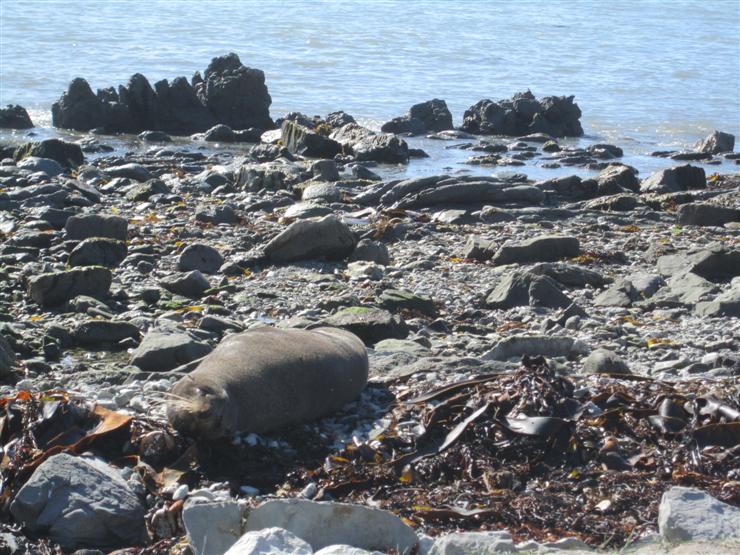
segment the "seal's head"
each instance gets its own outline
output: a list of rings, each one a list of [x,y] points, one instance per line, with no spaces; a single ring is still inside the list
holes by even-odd
[[[221,388],[211,385],[198,383],[190,376],[185,376],[174,385],[172,392],[172,400],[168,402],[167,415],[170,424],[181,433],[201,439],[215,439],[229,434],[229,430],[225,428],[225,415],[228,399],[225,391]]]

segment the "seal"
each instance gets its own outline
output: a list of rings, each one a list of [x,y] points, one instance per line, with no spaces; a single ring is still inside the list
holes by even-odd
[[[367,382],[369,367],[367,353],[363,342],[353,334],[342,329],[323,327],[310,330],[269,328],[264,327],[228,336],[191,372],[174,384],[167,406],[167,416],[171,425],[182,433],[203,439],[211,439],[241,433],[264,433],[328,414],[358,397]]]

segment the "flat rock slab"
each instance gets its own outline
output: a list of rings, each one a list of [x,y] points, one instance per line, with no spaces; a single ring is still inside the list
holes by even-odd
[[[65,228],[68,238],[72,240],[82,240],[93,237],[103,237],[125,241],[128,237],[128,223],[126,219],[120,216],[110,215],[87,214],[85,215],[71,216],[66,220]]]
[[[674,486],[663,494],[659,508],[658,523],[660,533],[664,540],[672,542],[695,540],[715,540],[740,538],[740,509],[719,501],[703,491],[693,488]]]
[[[402,522],[399,517],[389,512],[364,506],[341,503],[328,503],[297,499],[269,501],[250,511],[246,524],[246,530],[251,531],[274,527],[279,527],[289,531],[310,544],[314,550],[337,544],[344,544],[363,549],[385,551],[393,549],[402,554],[410,553],[418,543],[414,530]]]
[[[224,553],[232,547],[240,539],[241,529],[241,510],[237,501],[228,500],[219,502],[197,503],[188,502],[183,509],[182,518],[190,545],[196,555],[208,555],[214,553]],[[257,553],[256,551],[238,550],[233,553]]]
[[[133,352],[130,363],[148,372],[155,372],[168,371],[207,355],[213,349],[207,344],[196,340],[186,332],[155,329],[148,331],[138,348]]]
[[[510,534],[505,531],[497,531],[493,532],[469,532],[453,533],[437,538],[427,552],[427,555],[465,555],[469,554],[484,555],[489,555],[514,552],[516,549]]]
[[[112,273],[108,268],[97,266],[90,266],[79,269],[41,274],[32,278],[28,282],[28,295],[37,303],[44,306],[54,306],[59,305],[79,295],[87,295],[93,297],[99,297],[108,293],[112,280]]]
[[[534,335],[536,336],[515,336],[504,339],[481,357],[485,360],[493,360],[504,361],[525,356],[569,357],[578,346],[572,337],[554,336]]]
[[[348,307],[340,310],[335,314],[323,320],[324,325],[341,328],[351,332],[358,336],[366,345],[370,346],[385,339],[405,339],[408,335],[408,329],[399,316],[395,316],[383,309],[367,307]]]
[[[60,454],[51,457],[41,464],[17,494],[10,508],[14,518],[32,532],[45,535],[67,548],[92,547],[99,548],[138,544],[145,538],[145,507],[142,501],[123,478],[118,470],[99,459]]]
[[[580,245],[577,238],[566,236],[542,236],[522,241],[506,241],[491,260],[496,265],[517,263],[551,262],[566,258],[576,257],[580,252]]]

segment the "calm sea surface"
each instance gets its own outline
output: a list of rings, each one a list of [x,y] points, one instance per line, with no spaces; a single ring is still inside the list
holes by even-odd
[[[0,0],[0,103],[18,103],[27,107],[40,127],[50,127],[49,108],[75,76],[86,77],[94,89],[125,82],[133,72],[143,72],[152,82],[204,70],[212,57],[234,50],[244,64],[264,70],[273,100],[273,117],[296,110],[316,115],[342,109],[373,124],[404,113],[411,104],[436,97],[446,100],[458,125],[465,109],[481,98],[501,99],[528,88],[537,95],[574,94],[584,114],[582,120],[588,140],[608,140],[623,146],[634,158],[656,149],[688,146],[714,128],[740,135],[740,0],[642,0],[638,1],[564,0],[501,2],[478,0],[333,1],[247,0],[238,1],[110,0]]]

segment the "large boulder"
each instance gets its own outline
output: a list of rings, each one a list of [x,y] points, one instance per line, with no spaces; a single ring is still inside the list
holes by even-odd
[[[68,168],[75,168],[81,165],[84,161],[84,155],[79,145],[58,139],[49,139],[38,142],[33,142],[22,144],[15,149],[13,157],[17,162],[27,157],[34,157],[51,159],[56,161]]]
[[[693,189],[701,189],[706,188],[706,176],[703,168],[688,165],[678,166],[661,170],[652,174],[643,180],[640,185],[640,191],[644,193],[670,193],[681,192]]]
[[[132,354],[130,363],[147,372],[161,372],[171,370],[205,356],[213,350],[209,345],[198,340],[186,332],[167,328],[155,328],[149,330],[138,347]]]
[[[545,235],[523,240],[508,240],[501,246],[492,260],[495,265],[500,265],[516,263],[548,262],[578,256],[580,252],[580,245],[577,238],[569,236]]]
[[[265,257],[274,262],[289,262],[321,258],[332,260],[343,259],[352,253],[356,244],[355,238],[348,226],[334,215],[329,215],[317,221],[303,220],[295,222],[269,242],[264,249]]]
[[[108,268],[97,266],[87,266],[82,268],[41,274],[29,279],[27,289],[32,300],[42,306],[54,306],[59,305],[79,295],[87,295],[93,297],[100,297],[108,293],[112,280],[112,274]]]
[[[103,266],[111,268],[117,267],[127,257],[127,246],[125,242],[113,239],[100,237],[86,239],[80,242],[70,253],[68,261],[69,266],[73,267],[84,266]]]
[[[68,239],[73,240],[82,240],[94,237],[101,237],[125,241],[128,239],[128,223],[126,219],[122,217],[113,215],[91,214],[85,214],[83,215],[75,215],[68,218],[65,225],[66,234]]]
[[[734,222],[740,222],[740,209],[734,208],[730,208],[707,203],[688,203],[680,206],[677,212],[678,219],[678,223],[683,225],[706,226],[722,226],[727,223]]]
[[[21,129],[28,129],[34,126],[27,111],[21,105],[7,105],[6,108],[0,108],[0,128]]]
[[[385,163],[408,163],[409,153],[407,142],[389,133],[375,134],[370,130],[355,123],[349,123],[331,133],[330,138],[341,144],[345,153],[353,156],[359,161],[373,161]]]
[[[580,123],[581,110],[573,101],[574,96],[550,96],[537,100],[530,91],[514,95],[513,99],[494,102],[487,99],[480,101],[465,111],[462,129],[470,133],[520,136],[535,133],[543,133],[556,137],[580,136],[584,133]]]
[[[366,345],[370,346],[385,339],[405,339],[409,332],[407,327],[401,318],[393,315],[388,311],[380,308],[355,306],[341,309],[335,314],[323,320],[324,325],[341,328],[351,332],[359,337]]]
[[[381,127],[381,131],[389,133],[407,133],[415,135],[425,133],[431,131],[437,132],[452,129],[453,127],[451,114],[444,100],[436,99],[417,104],[411,107],[408,114],[394,119],[386,123]]]
[[[102,127],[106,124],[106,117],[104,113],[104,106],[102,100],[93,93],[88,82],[82,78],[76,78],[70,84],[67,91],[63,93],[59,100],[52,105],[52,123],[54,127],[78,130],[87,130]]]
[[[733,152],[735,141],[735,135],[714,130],[705,138],[695,144],[695,149],[700,152],[712,154],[716,154],[724,152]]]
[[[698,489],[678,486],[673,486],[663,494],[659,508],[658,519],[659,532],[663,539],[671,543],[692,540],[720,540],[740,537],[740,508],[724,503],[714,498],[705,492]]]
[[[282,140],[286,147],[291,153],[312,158],[332,158],[341,152],[341,145],[332,139],[322,135],[307,127],[306,127],[287,119],[283,121],[281,128]]]
[[[18,492],[10,506],[11,515],[32,533],[44,536],[70,550],[87,547],[96,548],[110,548],[142,544],[146,536],[145,518],[146,506],[117,469],[98,459],[90,457],[76,457],[63,453],[51,457],[41,464]]]

